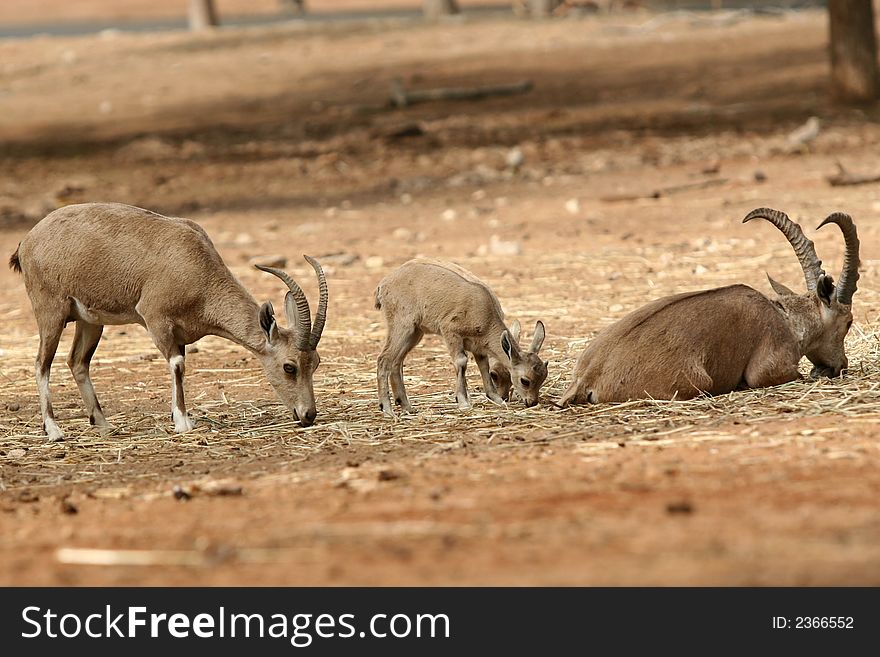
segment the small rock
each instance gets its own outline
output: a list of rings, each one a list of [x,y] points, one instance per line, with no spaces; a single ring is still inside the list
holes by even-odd
[[[694,274],[699,275],[705,274],[708,270],[707,268],[702,265],[698,264],[694,269],[693,272]]]
[[[107,100],[103,100],[99,105],[98,109],[101,114],[110,114],[113,110],[113,104]]]
[[[621,304],[614,304],[609,307],[609,311],[614,313],[623,311],[625,307]]]
[[[575,215],[579,213],[581,209],[581,205],[579,199],[573,198],[566,201],[565,206],[566,211],[570,214]]]
[[[70,515],[74,515],[78,513],[78,509],[67,497],[63,497],[60,502],[60,509],[62,513]]]
[[[278,254],[269,255],[255,256],[249,259],[249,264],[283,269],[287,264],[287,260],[286,256]]]
[[[191,494],[180,486],[179,485],[175,485],[172,490],[173,497],[177,500],[182,501],[187,501],[192,498]]]
[[[755,181],[759,183],[766,182],[767,178],[766,174],[761,170],[756,170],[753,175]]]
[[[821,124],[818,117],[812,116],[802,125],[790,133],[787,138],[789,145],[793,147],[801,146],[810,143],[818,137],[821,129]]]
[[[518,255],[522,254],[522,249],[520,243],[516,241],[503,241],[496,235],[491,235],[488,247],[488,252],[493,255],[505,256]]]
[[[716,174],[720,172],[721,166],[720,159],[714,158],[702,168],[701,173],[708,175]]]
[[[671,515],[678,514],[691,514],[694,510],[693,506],[688,500],[680,500],[682,501],[673,502],[666,504],[666,512]]]
[[[383,468],[378,471],[377,476],[378,481],[391,481],[399,479],[405,478],[405,476],[402,472],[389,468]]]
[[[194,344],[189,344],[191,345],[186,345],[185,350],[187,354],[197,353],[199,352],[199,348]]]
[[[392,234],[395,239],[404,240],[411,240],[413,235],[411,230],[401,227],[394,230]]]
[[[384,264],[384,259],[380,256],[370,256],[365,260],[365,264],[366,268],[371,269],[376,269],[381,268]]]
[[[444,221],[450,222],[454,221],[457,217],[457,213],[453,208],[449,208],[443,211],[441,216]]]
[[[505,160],[507,166],[514,171],[518,170],[524,162],[525,158],[523,151],[518,147],[513,147],[507,154]]]
[[[19,448],[15,448],[8,451],[7,454],[8,458],[17,459],[22,458],[26,456],[27,452],[25,449]]]
[[[33,503],[39,501],[39,496],[31,491],[27,490],[23,490],[18,495],[18,501],[25,503]]]
[[[20,409],[20,405],[18,403],[14,402],[10,402],[6,404],[6,410],[10,412],[15,412],[19,410]]]
[[[254,240],[250,234],[246,233],[239,233],[234,240],[235,244],[241,246],[252,244]]]

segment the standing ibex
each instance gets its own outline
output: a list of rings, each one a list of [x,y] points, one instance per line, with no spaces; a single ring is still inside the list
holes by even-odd
[[[311,425],[317,415],[312,380],[320,359],[316,351],[326,319],[328,292],[324,274],[317,260],[305,256],[319,278],[320,303],[312,326],[308,302],[300,287],[283,271],[257,265],[261,269],[278,277],[289,287],[284,306],[289,329],[277,325],[271,302],[259,306],[225,265],[204,229],[188,219],[171,218],[124,204],[95,203],[66,206],[49,214],[30,231],[11,258],[10,267],[22,273],[39,329],[40,343],[36,361],[36,376],[44,428],[50,440],[60,440],[64,437],[54,418],[49,391],[49,372],[64,326],[72,320],[77,325],[68,363],[82,395],[91,423],[103,429],[109,428],[90,380],[89,365],[105,325],[136,323],[143,325],[167,361],[172,375],[172,418],[177,432],[188,431],[193,425],[186,412],[183,389],[185,346],[209,334],[232,340],[257,355],[271,386],[303,426]]]
[[[538,355],[545,336],[544,324],[538,320],[530,349],[523,354],[517,342],[519,327],[517,323],[509,329],[503,322],[504,315],[497,297],[487,285],[471,273],[455,264],[431,260],[418,259],[409,261],[381,281],[375,293],[375,307],[383,311],[388,329],[385,344],[379,356],[377,369],[380,409],[387,414],[393,414],[389,381],[396,401],[406,412],[413,412],[403,382],[403,363],[406,356],[420,341],[425,333],[440,335],[447,344],[457,373],[456,399],[461,410],[470,408],[466,379],[468,352],[473,355],[480,371],[487,398],[498,404],[504,403],[511,386],[529,407],[537,404],[539,391],[547,376],[547,364]],[[499,385],[505,394],[499,394]]]
[[[798,364],[804,355],[814,364],[811,376],[836,377],[848,367],[843,341],[852,323],[851,303],[858,277],[859,243],[855,226],[850,216],[839,212],[828,216],[818,227],[835,222],[842,230],[846,247],[842,272],[837,287],[823,271],[812,242],[805,237],[800,227],[781,212],[764,208],[751,211],[742,221],[764,218],[780,229],[793,247],[805,275],[807,293],[799,295],[770,278],[770,283],[778,298],[773,300],[743,284],[661,298],[637,310],[600,332],[581,355],[574,369],[573,381],[559,402],[563,406],[574,403],[619,402],[637,398],[688,399],[704,393],[721,394],[743,387],[764,387],[799,379]]]

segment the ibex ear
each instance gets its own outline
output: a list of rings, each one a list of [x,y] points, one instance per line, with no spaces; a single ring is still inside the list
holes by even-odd
[[[260,324],[271,344],[277,336],[277,325],[274,314],[274,309],[270,301],[261,305],[259,313],[259,318]]]
[[[509,328],[510,335],[512,336],[514,340],[518,342],[520,337],[521,329],[521,325],[518,319],[515,319],[511,324]]]
[[[516,365],[520,360],[520,356],[519,351],[515,343],[511,338],[507,330],[502,332],[501,341],[501,345],[502,349],[509,359],[511,365]]]
[[[532,342],[529,351],[537,354],[540,350],[543,344],[545,337],[545,328],[542,321],[538,320],[536,324]]]
[[[834,285],[832,277],[823,274],[819,277],[816,290],[817,297],[825,306],[830,307],[834,292]]]
[[[766,274],[771,287],[776,294],[780,296],[794,296],[796,293],[791,290],[784,285],[776,281],[767,273]]]

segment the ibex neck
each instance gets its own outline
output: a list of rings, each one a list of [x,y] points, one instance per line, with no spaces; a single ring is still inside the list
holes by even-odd
[[[777,302],[798,344],[801,354],[806,353],[807,348],[814,340],[817,331],[822,331],[813,300],[808,296],[791,296],[789,297],[781,297]]]
[[[485,336],[485,347],[488,355],[497,360],[504,363],[508,362],[507,356],[504,352],[501,345],[501,338],[502,334],[506,328],[502,322],[495,326],[491,327]],[[510,340],[514,341],[511,335]]]
[[[253,353],[258,354],[264,353],[267,342],[265,333],[260,325],[259,314],[259,306],[256,301],[237,281],[235,286],[231,289],[227,288],[223,292],[216,295],[216,301],[207,313],[213,327],[211,333],[230,340],[244,347]]]

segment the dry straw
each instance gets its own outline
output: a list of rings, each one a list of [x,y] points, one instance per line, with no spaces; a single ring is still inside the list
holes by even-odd
[[[705,441],[713,426],[830,414],[844,419],[880,413],[878,327],[860,310],[846,343],[851,372],[837,380],[801,381],[776,387],[684,401],[643,401],[560,410],[552,405],[566,387],[574,361],[595,331],[658,293],[648,281],[658,260],[657,253],[622,250],[607,252],[603,265],[575,256],[548,255],[533,265],[529,285],[508,275],[502,260],[483,259],[473,268],[488,280],[502,281],[496,288],[503,303],[520,291],[515,314],[527,328],[539,317],[548,322],[547,356],[553,365],[538,408],[526,409],[519,401],[499,409],[480,393],[475,366],[470,368],[473,410],[459,413],[452,394],[453,378],[447,352],[438,340],[429,338],[409,357],[405,374],[417,415],[387,419],[380,414],[375,390],[375,358],[385,332],[360,273],[350,269],[336,272],[330,322],[320,348],[324,359],[315,377],[319,416],[315,426],[303,430],[275,398],[253,357],[220,338],[206,338],[188,361],[188,405],[198,427],[182,436],[171,433],[168,368],[139,327],[109,328],[92,368],[97,391],[116,431],[100,436],[83,417],[79,395],[64,362],[65,344],[59,350],[52,383],[57,416],[69,440],[56,444],[43,443],[32,366],[37,340],[23,320],[17,333],[3,337],[0,371],[0,489],[11,492],[83,485],[106,491],[141,481],[167,481],[206,475],[217,477],[296,472],[301,462],[327,454],[379,459],[392,455],[430,458],[454,450],[513,450],[566,442],[612,444],[627,441]],[[718,249],[699,250],[683,244],[687,254],[668,263],[667,274],[676,284],[656,285],[664,294],[693,288],[693,267],[713,263],[712,285],[736,279],[742,273],[718,261]],[[567,277],[567,302],[560,304],[542,290]],[[593,277],[573,280],[568,272],[590,268]],[[257,286],[260,280],[243,270],[241,276]],[[875,302],[874,293],[859,291],[865,302]],[[788,273],[792,280],[797,274],[796,261]],[[779,260],[791,257],[781,249]],[[582,318],[592,318],[586,330]]]

